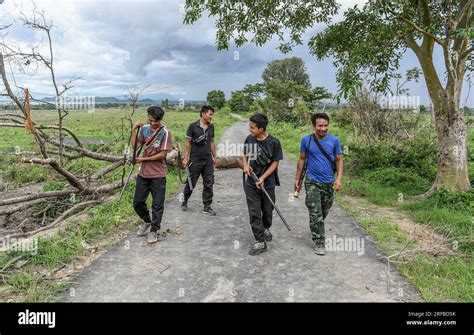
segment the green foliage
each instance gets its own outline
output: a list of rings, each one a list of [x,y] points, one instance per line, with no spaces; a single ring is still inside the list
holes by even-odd
[[[218,109],[222,108],[225,104],[226,101],[224,92],[220,90],[213,90],[208,92],[207,97],[207,103],[213,107]]]
[[[370,145],[363,145],[354,141],[348,144],[349,150],[349,158],[348,163],[351,173],[357,175],[361,174],[366,170],[372,170],[389,166],[409,169],[425,179],[434,180],[436,172],[437,146],[433,139],[427,134],[419,134],[418,136],[398,142],[384,140],[376,142]]]
[[[458,193],[451,193],[444,189],[439,190],[430,195],[429,199],[433,200],[437,207],[448,207],[455,210],[468,211],[474,214],[474,188],[466,192]]]
[[[419,194],[426,190],[430,185],[430,180],[422,177],[411,169],[405,168],[399,168],[392,166],[381,167],[371,170],[364,171],[362,178],[371,183],[377,183],[384,186],[393,187],[397,188],[405,193],[413,195]]]
[[[248,112],[250,111],[250,107],[253,101],[253,100],[242,92],[240,91],[233,91],[231,94],[231,98],[228,103],[230,108],[232,112]]]
[[[300,85],[310,90],[311,85],[308,73],[303,60],[297,57],[291,57],[280,60],[274,60],[269,63],[265,69],[262,74],[262,78],[266,87],[272,83],[285,82],[288,81],[298,85]]]
[[[60,190],[64,189],[68,184],[67,182],[63,181],[46,181],[43,186],[43,190],[44,192]]]
[[[248,42],[258,45],[263,45],[277,35],[280,39],[279,49],[283,52],[288,52],[295,45],[303,43],[301,34],[309,27],[321,22],[329,23],[331,16],[336,14],[339,5],[335,2],[319,2],[307,0],[298,2],[290,1],[283,4],[278,0],[254,1],[212,1],[186,0],[184,23],[191,24],[197,21],[203,14],[215,17],[218,30],[216,36],[216,43],[219,50],[228,48],[232,38],[238,48]],[[291,36],[288,42],[285,36]],[[270,18],[272,24],[268,24]]]

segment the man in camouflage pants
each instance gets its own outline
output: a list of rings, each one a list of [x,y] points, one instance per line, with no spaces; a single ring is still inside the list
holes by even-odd
[[[306,178],[304,183],[306,191],[306,198],[305,203],[309,211],[309,217],[312,240],[316,243],[315,252],[319,255],[325,255],[325,234],[324,221],[333,203],[334,195],[334,190],[338,191],[342,189],[342,177],[343,169],[341,145],[338,138],[328,133],[329,118],[326,113],[314,113],[311,118],[315,133],[303,137],[300,148],[300,157],[298,162],[296,178],[295,189],[299,189],[299,185],[300,177],[303,172],[303,167],[306,160],[307,166]],[[337,172],[337,178],[333,175]]]

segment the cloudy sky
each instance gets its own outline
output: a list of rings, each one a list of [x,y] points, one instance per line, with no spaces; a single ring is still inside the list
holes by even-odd
[[[145,86],[148,94],[166,93],[187,100],[204,100],[209,90],[220,89],[230,98],[230,92],[242,88],[245,84],[261,82],[261,73],[269,61],[297,55],[305,61],[313,86],[324,86],[334,94],[337,90],[334,67],[330,58],[319,62],[307,51],[306,44],[299,46],[287,55],[280,53],[275,42],[259,47],[247,45],[237,49],[232,47],[227,51],[217,51],[215,45],[215,28],[213,19],[204,17],[192,26],[182,25],[184,1],[162,0],[132,1],[70,0],[55,1],[36,0],[37,7],[45,11],[46,17],[51,19],[56,27],[53,32],[53,44],[55,56],[55,68],[59,82],[65,82],[74,76],[82,78],[75,85],[74,92],[81,95],[114,96],[122,98],[128,87]],[[1,25],[13,23],[8,35],[4,37],[7,41],[16,43],[26,50],[33,45],[41,45],[43,51],[47,52],[44,36],[22,27],[16,19],[20,5],[27,12],[31,5],[31,1],[0,0],[0,15]],[[16,81],[41,97],[53,93],[46,70],[28,70],[23,75],[14,68]],[[411,94],[421,96],[421,103],[426,104],[428,100],[424,81],[410,86]],[[412,51],[407,51],[402,63],[401,72],[419,65]],[[317,32],[325,28],[319,24],[305,33],[305,43]],[[343,9],[365,1],[340,1]],[[436,62],[442,67],[441,53],[436,52]]]

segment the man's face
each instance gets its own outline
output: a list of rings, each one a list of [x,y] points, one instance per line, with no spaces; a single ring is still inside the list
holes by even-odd
[[[254,137],[256,137],[260,135],[260,134],[264,132],[263,128],[258,128],[258,127],[255,123],[250,121],[249,124],[249,128],[250,134]]]
[[[150,115],[148,115],[148,123],[149,123],[151,128],[153,129],[157,129],[160,125],[160,121],[156,120],[155,118]]]
[[[212,110],[208,110],[208,111],[202,114],[202,117],[206,123],[211,123],[213,116],[214,112]]]
[[[317,135],[320,137],[325,137],[328,131],[328,125],[329,125],[328,121],[322,118],[318,118],[317,120],[316,118],[316,123],[314,127],[315,130]]]

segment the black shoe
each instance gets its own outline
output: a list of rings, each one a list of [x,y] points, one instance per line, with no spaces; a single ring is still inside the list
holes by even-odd
[[[182,202],[181,205],[181,210],[183,211],[187,211],[187,202]]]
[[[210,206],[205,206],[203,210],[203,213],[211,216],[215,216],[216,214],[212,209]]]
[[[266,242],[256,242],[252,247],[249,252],[250,255],[257,255],[266,251],[267,251],[267,247]]]
[[[268,242],[272,241],[272,235],[269,229],[265,229],[264,232],[264,237],[266,242]]]

